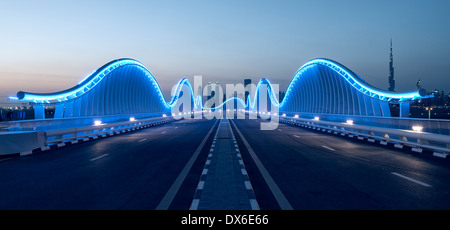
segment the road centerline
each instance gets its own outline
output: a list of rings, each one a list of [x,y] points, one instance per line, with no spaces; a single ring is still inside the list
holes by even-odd
[[[293,210],[293,208],[276,183],[260,160],[243,135],[240,131],[235,124],[233,120],[230,119],[230,120],[238,134],[241,138],[251,157],[255,163],[260,172],[269,188],[277,201],[279,205],[282,210]]]
[[[218,121],[219,120],[217,120],[206,135],[187,163],[186,164],[178,176],[169,189],[156,208],[156,210],[167,210],[172,202],[185,179],[192,167],[198,156],[206,143]]]

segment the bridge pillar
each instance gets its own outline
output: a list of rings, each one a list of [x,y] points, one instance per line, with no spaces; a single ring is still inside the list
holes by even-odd
[[[34,109],[35,119],[45,119],[45,107],[42,105],[34,105]]]
[[[382,116],[387,117],[391,117],[390,108],[388,102],[380,101],[380,104],[382,112]]]
[[[400,103],[400,115],[398,116],[403,117],[409,117],[410,107],[410,106],[409,102],[402,102],[404,103]]]
[[[63,118],[64,111],[64,107],[65,107],[63,103],[59,104],[57,104],[55,110],[54,118]]]
[[[372,102],[374,112],[374,116],[382,116],[382,110],[380,105],[380,101],[378,99],[374,99],[373,97]]]
[[[72,117],[73,101],[71,101],[66,103],[65,104],[64,114],[63,117]]]

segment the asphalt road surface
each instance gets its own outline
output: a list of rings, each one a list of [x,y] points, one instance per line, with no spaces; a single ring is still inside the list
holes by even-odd
[[[7,210],[48,210],[70,209],[81,210],[113,210],[132,209],[136,210],[171,209],[186,210],[190,207],[218,122],[214,120],[201,120],[192,119],[172,122],[162,125],[25,156],[0,158],[0,209]],[[450,166],[448,162],[425,158],[381,146],[361,142],[344,137],[315,131],[281,123],[276,130],[260,130],[260,120],[235,120],[230,123],[235,136],[259,205],[262,210],[294,209],[299,210],[325,210],[362,209],[366,210],[439,209],[450,209]]]

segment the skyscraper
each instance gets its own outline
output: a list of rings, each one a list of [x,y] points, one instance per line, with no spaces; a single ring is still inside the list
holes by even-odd
[[[420,90],[422,87],[421,80],[419,79],[416,85],[418,87],[416,88]]]
[[[247,85],[250,85],[251,83],[251,79],[244,79],[245,96],[244,100],[247,105],[247,100],[249,95],[249,91],[247,89]]]
[[[391,91],[395,91],[395,86],[394,73],[393,60],[392,43],[392,39],[391,37],[390,46],[390,55],[389,72],[389,86],[388,90]]]

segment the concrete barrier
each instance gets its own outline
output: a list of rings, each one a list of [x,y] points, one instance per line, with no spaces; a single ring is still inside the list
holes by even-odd
[[[0,132],[0,155],[4,155],[17,154],[24,155],[31,154],[32,150],[41,147],[45,145],[46,138],[44,132]]]

